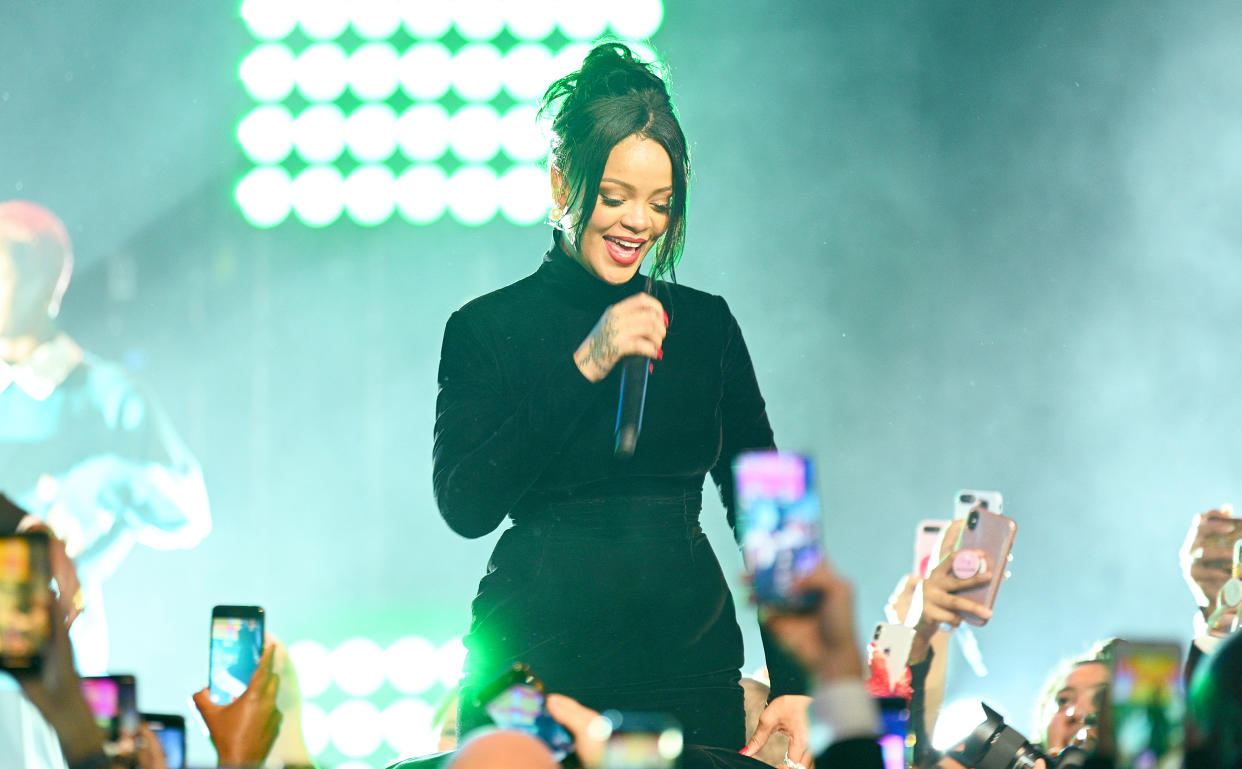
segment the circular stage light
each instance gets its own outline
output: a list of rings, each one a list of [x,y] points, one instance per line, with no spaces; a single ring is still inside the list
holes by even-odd
[[[552,79],[548,75],[552,59],[551,53],[544,45],[535,43],[524,43],[514,47],[505,55],[500,66],[500,70],[505,89],[516,99],[523,101],[533,101],[541,97]]]
[[[401,18],[408,32],[416,38],[427,40],[439,39],[449,30],[453,21],[449,3],[441,1],[417,0],[400,0],[398,7]]]
[[[381,101],[386,99],[396,90],[398,83],[398,66],[399,58],[395,49],[387,43],[369,43],[360,47],[348,58],[347,75],[350,87],[354,94],[364,101]]]
[[[549,65],[548,76],[549,83],[579,69],[592,46],[587,43],[571,43],[560,50],[553,58]]]
[[[412,166],[398,177],[396,184],[396,200],[398,210],[404,219],[415,225],[428,224],[442,217],[446,207],[447,181],[444,171],[437,166],[429,165]]]
[[[521,40],[538,41],[547,38],[555,28],[556,21],[552,6],[547,0],[506,0],[502,9],[503,21],[513,36]]]
[[[304,698],[301,710],[302,729],[306,747],[311,756],[316,756],[324,752],[328,746],[329,730],[327,715],[317,704],[306,702]],[[299,686],[301,683],[301,675],[299,670]]]
[[[453,57],[445,46],[438,43],[419,43],[408,49],[398,62],[398,77],[403,91],[414,100],[435,101],[446,93],[451,83],[450,73]]]
[[[383,737],[380,724],[380,713],[374,705],[364,700],[349,700],[332,711],[327,717],[331,741],[340,752],[349,757],[358,758],[368,757],[380,747]]]
[[[594,40],[603,34],[608,21],[605,5],[599,0],[559,0],[555,5],[558,26],[567,37],[573,40]]]
[[[452,12],[453,22],[460,34],[468,40],[481,41],[494,39],[504,26],[500,0],[456,0],[452,4]]]
[[[464,47],[453,57],[451,65],[451,77],[454,90],[467,101],[480,102],[488,101],[497,95],[501,86],[501,57],[499,51],[491,44],[471,44]]]
[[[386,160],[395,152],[397,143],[397,117],[394,111],[385,104],[366,104],[354,111],[345,121],[344,130],[345,141],[353,157],[363,163],[376,163]]]
[[[436,648],[430,641],[420,637],[410,636],[397,641],[384,652],[383,663],[389,682],[399,691],[406,694],[420,694],[430,688],[437,681]]]
[[[299,155],[309,163],[327,163],[336,160],[344,150],[345,142],[345,117],[341,109],[331,104],[322,104],[309,107],[293,121],[293,143]]]
[[[293,118],[287,109],[282,106],[269,104],[258,107],[243,119],[237,129],[238,140],[247,156],[256,164],[273,164],[282,162],[292,150]]]
[[[640,40],[650,38],[662,24],[664,12],[662,0],[627,0],[623,3],[614,3],[609,6],[608,19],[612,31],[620,38],[631,40]]]
[[[330,40],[338,38],[345,30],[349,23],[349,18],[346,3],[335,0],[299,0],[294,4],[298,11],[298,21],[304,33],[313,40]]]
[[[309,639],[292,643],[287,650],[297,675],[299,688],[304,698],[314,698],[326,691],[331,682],[330,658],[328,650],[320,643]]]
[[[457,157],[466,162],[486,162],[495,156],[500,147],[500,121],[496,110],[488,105],[478,104],[464,107],[450,118],[448,130],[450,146]]]
[[[438,104],[419,104],[408,109],[397,121],[397,140],[404,155],[413,160],[431,161],[440,158],[447,151],[449,138],[449,116],[446,110]]]
[[[297,19],[294,4],[283,0],[243,0],[240,11],[241,16],[251,33],[257,38],[264,40],[277,40],[282,39],[291,33],[296,25]]]
[[[547,216],[551,203],[551,187],[548,173],[536,166],[524,165],[511,167],[498,181],[498,189],[501,212],[508,221],[521,226],[532,225],[543,221]]]
[[[448,688],[453,688],[458,685],[462,676],[462,672],[467,651],[460,637],[445,643],[437,652],[437,663],[440,673],[441,683]]]
[[[395,177],[390,169],[382,165],[368,165],[357,168],[344,182],[345,207],[348,215],[355,223],[364,226],[375,226],[382,223],[391,217],[395,207]]]
[[[268,166],[254,169],[236,186],[235,197],[244,217],[255,227],[264,228],[274,227],[284,221],[289,214],[292,206],[291,180],[288,173],[281,168]]]
[[[312,227],[323,227],[333,223],[340,217],[343,209],[343,180],[340,173],[336,168],[328,166],[313,166],[302,172],[292,183],[291,188],[294,214],[305,224]]]
[[[320,43],[311,46],[298,57],[294,66],[294,73],[299,90],[311,102],[331,102],[341,95],[347,85],[347,58],[341,47],[333,43]]]
[[[429,704],[416,699],[402,699],[394,703],[383,711],[380,716],[380,728],[385,741],[400,757],[411,757],[435,752],[439,741],[439,730],[433,726],[434,710]]]
[[[331,652],[331,662],[334,680],[340,688],[348,694],[359,697],[367,696],[374,693],[383,683],[382,650],[376,642],[368,638],[354,638],[344,642]]]
[[[370,40],[382,40],[390,38],[400,26],[402,22],[400,9],[396,0],[352,0],[348,8],[349,22],[359,37]]]
[[[257,101],[263,102],[283,100],[292,91],[295,80],[295,60],[293,54],[284,44],[270,43],[256,47],[242,62],[239,69],[239,76],[248,93]]]
[[[537,108],[528,104],[523,104],[512,107],[500,121],[499,134],[502,147],[505,153],[510,159],[521,162],[537,161],[547,156],[550,146],[550,137],[543,133],[543,127],[537,117]]]
[[[488,166],[464,166],[455,172],[446,185],[446,196],[450,213],[459,223],[469,226],[479,226],[489,221],[495,216],[497,209],[497,176]]]

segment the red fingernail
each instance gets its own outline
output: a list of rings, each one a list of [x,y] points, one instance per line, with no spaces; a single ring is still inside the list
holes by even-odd
[[[665,324],[667,328],[669,325],[669,317],[666,311],[662,311],[663,313],[664,324]]]
[[[662,360],[663,354],[663,352],[662,347],[658,352],[657,356],[657,360]]]
[[[649,363],[649,373],[652,373],[654,369],[654,363],[650,362]]]

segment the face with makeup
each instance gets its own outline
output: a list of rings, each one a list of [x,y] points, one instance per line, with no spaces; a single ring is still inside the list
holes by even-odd
[[[672,164],[668,154],[660,143],[635,133],[614,146],[607,159],[594,208],[574,257],[593,275],[611,284],[625,283],[635,275],[650,249],[668,228],[673,184]],[[563,190],[562,180],[554,169],[553,182],[554,190]],[[557,193],[558,204],[564,206],[563,193]]]
[[[1047,726],[1047,746],[1051,749],[1058,749],[1073,745],[1082,745],[1085,738],[1090,739],[1091,735],[1082,733],[1098,709],[1098,701],[1101,690],[1108,683],[1109,669],[1105,664],[1098,662],[1086,662],[1073,667],[1054,696],[1056,709]]]

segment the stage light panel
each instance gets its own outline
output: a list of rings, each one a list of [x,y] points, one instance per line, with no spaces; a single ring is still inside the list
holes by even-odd
[[[449,139],[449,113],[438,104],[420,104],[409,108],[397,121],[396,138],[403,154],[412,160],[419,161],[435,161],[447,151]]]
[[[501,86],[501,57],[499,51],[491,44],[473,44],[463,47],[451,60],[451,78],[454,90],[464,99],[469,102],[487,102],[496,96]]]
[[[431,688],[438,681],[437,648],[429,640],[419,637],[411,636],[400,639],[390,646],[384,653],[383,664],[389,682],[399,691],[406,694],[420,694]]]
[[[341,643],[331,652],[330,660],[334,681],[340,689],[348,694],[358,697],[366,696],[375,692],[384,681],[384,673],[382,662],[383,651],[376,642],[368,638],[354,638]]]
[[[396,91],[398,84],[398,67],[399,57],[394,47],[386,43],[368,43],[359,48],[348,58],[347,73],[350,90],[362,101],[383,101]]]
[[[274,227],[286,219],[292,207],[292,192],[290,175],[280,167],[264,166],[252,170],[238,185],[235,191],[235,197],[245,218],[255,227],[264,228]]]
[[[427,42],[414,45],[403,54],[398,63],[398,77],[402,90],[412,99],[431,102],[440,99],[448,90],[451,84],[451,71],[453,56],[444,45],[434,42]]]
[[[464,663],[467,653],[462,637],[458,637],[447,642],[437,651],[437,662],[441,683],[447,688],[451,689],[457,687],[463,674]]]
[[[496,37],[503,28],[503,19],[500,0],[456,0],[451,4],[453,23],[458,32],[467,40],[477,41],[490,40]]]
[[[512,108],[501,118],[498,129],[502,149],[507,156],[514,161],[533,163],[541,160],[548,155],[550,134],[545,134],[542,125],[538,119],[536,107],[528,104],[521,104]]]
[[[259,102],[276,102],[285,99],[293,89],[295,81],[295,60],[293,54],[285,45],[278,43],[268,43],[257,47],[244,59],[239,69],[239,76],[247,91],[253,99]]]
[[[340,171],[330,166],[313,166],[306,169],[293,180],[291,187],[293,210],[296,216],[305,224],[312,227],[323,227],[331,224],[339,218],[343,210],[343,181]]]
[[[327,718],[331,742],[342,754],[354,758],[368,757],[380,747],[383,739],[380,720],[380,713],[376,706],[365,700],[354,699],[346,701],[331,712]]]
[[[344,152],[345,140],[345,115],[340,108],[332,104],[320,104],[309,107],[293,120],[293,144],[299,155],[308,163],[329,163],[336,160]]]
[[[405,220],[415,225],[428,224],[437,220],[443,215],[447,205],[447,178],[445,173],[439,166],[429,165],[414,165],[399,176],[396,183],[396,199],[397,209]]]
[[[351,155],[361,163],[376,163],[386,160],[395,153],[397,145],[397,117],[393,109],[385,104],[366,104],[354,111],[346,120],[344,126],[344,138]]]
[[[261,165],[277,164],[283,161],[292,151],[293,117],[285,107],[269,104],[257,107],[240,122],[237,132],[238,140],[247,156],[254,162]]]
[[[505,218],[512,223],[521,226],[528,226],[544,221],[550,208],[551,198],[551,185],[549,175],[537,166],[514,166],[499,178],[498,187],[500,209]]]
[[[558,25],[564,35],[572,40],[594,40],[604,33],[608,20],[605,3],[600,0],[555,0],[554,6]]]
[[[420,700],[412,699],[400,699],[382,711],[380,717],[380,728],[385,742],[401,757],[411,757],[435,752],[438,744],[439,730],[433,727],[434,707]]]
[[[455,113],[449,120],[448,131],[450,146],[454,154],[463,161],[479,163],[491,160],[499,151],[500,143],[500,119],[493,107],[478,104],[465,107]]]
[[[314,698],[326,691],[332,680],[329,651],[321,643],[311,640],[304,640],[293,643],[287,648],[287,652],[294,666],[298,679],[299,688],[304,698]]]
[[[340,46],[333,43],[319,43],[309,47],[297,57],[294,67],[294,73],[298,89],[307,100],[314,102],[332,102],[344,92],[348,78],[348,58]]]
[[[533,41],[543,41],[556,29],[556,19],[553,6],[548,0],[506,0],[502,8],[502,14],[504,25],[514,37],[520,40]]]
[[[610,3],[608,9],[608,22],[612,31],[618,38],[632,40],[643,40],[649,38],[658,30],[662,23],[664,10],[662,0],[626,0],[626,2]]]
[[[301,717],[304,742],[308,752],[313,756],[321,754],[328,748],[329,740],[329,725],[327,715],[323,709],[314,703],[306,701],[308,697],[303,690],[303,701],[301,709]],[[298,669],[298,684],[302,685],[301,673]]]
[[[450,177],[446,185],[446,194],[448,209],[455,220],[464,225],[471,226],[479,226],[489,221],[496,215],[498,208],[497,176],[493,170],[486,166],[463,166]]]
[[[573,43],[564,47],[554,55],[549,65],[547,73],[549,85],[553,80],[558,79],[580,68],[592,46],[588,43]]]
[[[397,0],[351,0],[348,7],[349,22],[354,31],[363,39],[374,40],[386,40],[396,33],[402,23],[401,9]]]
[[[298,23],[305,35],[313,40],[332,40],[340,36],[348,27],[350,19],[346,3],[339,0],[296,0],[295,6],[298,10]]]
[[[356,223],[363,226],[374,226],[382,223],[391,217],[395,208],[395,176],[390,169],[382,165],[367,165],[356,168],[344,182],[345,209],[348,216]]]
[[[513,97],[520,101],[533,103],[540,98],[553,79],[548,76],[553,56],[546,46],[536,43],[523,43],[515,46],[505,54],[500,66],[501,76],[505,90]]]
[[[240,14],[252,35],[261,40],[279,40],[289,35],[298,23],[294,4],[284,0],[243,0],[240,10]]]
[[[447,33],[453,24],[453,16],[448,2],[441,0],[400,0],[398,5],[402,22],[409,34],[416,38],[427,40],[439,39]]]

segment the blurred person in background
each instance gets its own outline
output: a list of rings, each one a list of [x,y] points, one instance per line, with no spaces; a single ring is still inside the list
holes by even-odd
[[[194,547],[212,528],[206,492],[199,466],[154,401],[125,369],[87,353],[55,324],[73,271],[73,248],[63,223],[48,209],[26,201],[0,202],[0,490],[46,524],[66,546],[81,579],[83,613],[72,629],[79,670],[86,675],[106,673],[109,646],[102,583],[116,570],[135,543],[162,549]]]

